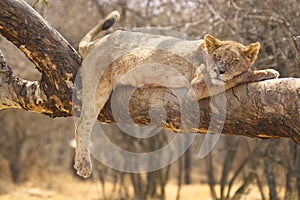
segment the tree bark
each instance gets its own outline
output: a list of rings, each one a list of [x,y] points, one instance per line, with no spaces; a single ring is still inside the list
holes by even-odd
[[[7,68],[2,59],[2,68],[5,67],[5,73],[0,73],[3,78],[0,86],[5,86],[6,91],[1,90],[1,94],[7,94],[4,102],[1,98],[0,108],[12,107],[16,107],[35,112],[46,114],[53,117],[72,116],[72,95],[73,83],[75,79],[76,73],[80,66],[81,61],[80,57],[70,44],[52,27],[30,6],[24,0],[2,0],[0,4],[1,11],[0,16],[0,33],[22,51],[35,65],[42,75],[41,81],[31,82],[14,76]],[[12,100],[7,106],[6,104],[8,100]],[[7,83],[2,81],[7,79]],[[13,97],[16,99],[11,99]]]
[[[0,33],[22,51],[35,65],[42,75],[41,80],[37,81],[24,80],[14,75],[2,55],[0,62],[0,109],[11,108],[17,108],[48,115],[52,117],[63,117],[73,115],[72,106],[72,93],[76,75],[81,63],[81,58],[68,42],[35,11],[28,4],[21,0],[1,0],[0,5],[1,9],[0,16]],[[300,145],[300,100],[300,79],[290,78],[286,79],[280,79],[244,84],[226,91],[226,118],[222,133],[263,138],[270,138],[289,137]],[[178,132],[191,132],[206,133],[209,126],[212,111],[210,105],[212,105],[211,99],[204,99],[198,102],[200,107],[190,109],[198,109],[200,116],[199,126],[185,126],[184,130],[180,126],[181,118],[181,108],[177,99],[168,88],[150,86],[137,89],[133,94],[128,105],[123,106],[129,108],[130,114],[134,122],[140,124],[150,124],[150,119],[148,111],[154,101],[156,106],[164,108],[167,114],[167,118],[155,120],[162,122],[164,128]],[[99,115],[99,120],[103,122],[113,122],[114,120],[111,108],[111,98]],[[117,100],[120,105],[124,104],[124,99],[129,86],[123,86]],[[129,120],[121,115],[120,121]],[[182,116],[189,117],[192,121],[194,116]]]

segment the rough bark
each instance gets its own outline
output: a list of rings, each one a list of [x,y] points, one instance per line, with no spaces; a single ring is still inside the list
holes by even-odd
[[[36,66],[42,74],[41,81],[30,81],[15,77],[2,56],[1,60],[0,81],[0,109],[14,107],[44,114],[54,117],[72,116],[72,90],[74,86],[73,82],[81,62],[80,56],[57,31],[48,24],[44,19],[22,0],[1,0],[0,5],[1,9],[0,16],[0,33],[20,49]],[[231,89],[226,92],[226,119],[222,133],[247,136],[251,137],[270,138],[288,137],[300,144],[300,117],[300,79],[291,78],[287,79],[279,79],[246,84]],[[144,87],[136,90],[131,99],[129,105],[123,105],[129,110],[133,120],[139,124],[150,124],[150,119],[148,111],[153,102],[158,106],[164,108],[167,114],[167,118],[154,120],[162,122],[165,129],[170,129],[178,132],[183,131],[180,127],[181,110],[178,100],[167,88],[157,87]],[[189,126],[184,128],[184,132],[193,132],[206,133],[209,125],[211,116],[210,99],[199,100],[200,125],[193,127]],[[99,120],[105,122],[114,121],[109,100],[99,116]],[[126,92],[131,87],[123,87],[119,95],[118,101],[121,106]],[[119,120],[127,121],[126,115],[123,120],[121,112]],[[186,116],[193,120],[193,116]]]
[[[277,79],[245,84],[226,91],[227,102],[226,107],[226,117],[224,127],[222,133],[227,134],[242,135],[252,137],[269,138],[290,137],[300,145],[299,126],[300,120],[299,116],[300,100],[300,79],[290,78],[285,79]],[[138,123],[147,124],[151,121],[147,113],[151,104],[154,102],[164,108],[168,114],[167,122],[163,119],[165,128],[170,129],[179,133],[180,122],[181,110],[177,98],[166,89],[162,88],[143,88],[137,90],[132,96],[129,106],[129,110],[134,121]],[[210,99],[199,100],[199,106],[200,120],[199,127],[191,127],[184,132],[192,132],[196,130],[201,133],[206,132],[210,122],[211,114]],[[110,110],[110,102],[108,102],[100,116],[100,121],[114,120]],[[125,102],[127,92],[125,87],[119,94],[118,100],[120,105]],[[123,118],[122,113],[118,113],[118,116],[122,116],[118,120],[122,120],[126,121],[126,111]],[[192,120],[196,120],[191,116],[187,116]],[[126,105],[121,106],[126,108]]]
[[[72,113],[72,103],[71,99],[73,84],[77,70],[79,69],[81,61],[80,57],[70,44],[53,28],[30,6],[25,1],[19,0],[2,0],[0,4],[1,11],[0,16],[0,33],[17,47],[34,63],[36,67],[41,73],[43,78],[38,82],[30,82],[14,76],[7,69],[5,74],[1,74],[8,83],[1,83],[1,87],[10,88],[8,92],[1,91],[1,94],[8,94],[4,96],[11,96],[15,97],[7,106],[6,104],[8,97],[4,103],[1,99],[0,108],[11,107],[12,102],[14,107],[20,108],[49,115],[53,117],[70,116]],[[1,66],[6,68],[4,62]]]

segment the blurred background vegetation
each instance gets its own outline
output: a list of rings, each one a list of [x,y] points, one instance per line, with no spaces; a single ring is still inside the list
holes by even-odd
[[[98,199],[260,199],[300,199],[300,147],[288,139],[265,140],[231,136],[222,136],[213,151],[204,159],[198,159],[198,151],[204,136],[199,135],[191,147],[182,158],[164,169],[149,173],[133,174],[115,171],[94,160],[95,168],[92,178],[87,181],[76,176],[72,167],[74,151],[69,144],[73,137],[74,130],[72,118],[51,119],[41,115],[18,110],[2,110],[0,116],[0,198],[12,199],[57,198],[60,194],[62,199],[73,198]],[[49,8],[42,1],[34,8],[77,49],[80,40],[86,32],[110,11],[117,10],[121,13],[121,20],[114,29],[140,27],[160,27],[181,32],[192,39],[201,39],[207,32],[221,39],[235,40],[246,44],[259,41],[262,45],[260,54],[254,68],[273,68],[279,71],[282,77],[300,77],[300,58],[291,39],[300,34],[300,0],[198,0],[63,0],[48,0]],[[38,80],[40,75],[20,51],[2,37],[0,37],[0,47],[13,71],[21,77],[32,80]],[[147,141],[126,136],[115,125],[105,126],[113,141],[123,147],[135,151],[147,150],[165,143],[173,134],[159,134]],[[28,0],[29,5],[34,5],[35,0]],[[94,193],[90,198],[87,193]]]

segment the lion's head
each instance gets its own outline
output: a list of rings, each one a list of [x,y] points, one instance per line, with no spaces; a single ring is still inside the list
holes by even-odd
[[[223,84],[224,82],[229,81],[234,77],[246,71],[248,71],[256,59],[259,52],[260,46],[260,42],[253,43],[247,46],[245,46],[240,43],[232,41],[222,41],[208,34],[204,38],[205,48],[207,52],[206,65],[206,69],[209,73],[211,80],[212,84],[217,85]]]

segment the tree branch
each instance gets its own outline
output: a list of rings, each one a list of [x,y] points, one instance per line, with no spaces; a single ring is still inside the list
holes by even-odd
[[[3,55],[0,50],[0,88],[1,86],[0,95],[0,109],[9,108],[16,108],[28,110],[41,113],[43,112],[41,105],[43,102],[42,96],[43,98],[45,95],[41,93],[39,81],[32,81],[24,80],[14,75],[13,74],[10,67],[7,64]]]
[[[31,7],[24,1],[19,0],[4,0],[0,2],[1,11],[0,16],[0,33],[21,50],[36,66],[38,70],[42,73],[42,77],[40,81],[39,87],[44,93],[42,97],[43,98],[42,105],[38,105],[42,108],[37,110],[52,117],[69,116],[72,114],[72,101],[71,101],[73,85],[77,70],[79,69],[81,61],[80,57],[70,44],[52,27]],[[29,108],[30,111],[37,111],[34,107]]]
[[[300,120],[299,116],[300,112],[300,79],[292,78],[286,79],[276,79],[241,85],[226,91],[226,119],[222,133],[226,134],[239,135],[251,137],[266,138],[272,138],[287,137],[292,139],[300,145]],[[148,111],[155,101],[155,106],[164,108],[168,114],[167,119],[157,117],[156,121],[164,122],[164,128],[178,132],[182,132],[179,128],[180,124],[182,111],[179,105],[178,100],[175,95],[171,94],[169,90],[165,88],[152,88],[148,87],[139,89],[132,95],[129,105],[122,105],[126,100],[129,88],[125,87],[118,91],[117,103],[119,108],[127,108],[128,106],[133,121],[139,124],[150,124],[150,119]],[[200,107],[195,109],[199,109],[200,117],[199,127],[190,127],[183,132],[193,132],[205,133],[208,129],[211,118],[211,109],[210,98],[198,101]],[[109,100],[99,116],[100,121],[104,121],[109,122],[114,120],[111,110],[111,99]],[[128,122],[127,115],[123,110],[113,116],[118,116],[117,122]],[[192,116],[187,116],[192,121],[198,120]]]
[[[42,74],[41,81],[26,81],[13,75],[2,55],[0,74],[0,109],[13,107],[45,114],[53,117],[72,116],[72,96],[73,82],[81,62],[80,56],[63,38],[58,32],[47,23],[44,19],[22,0],[1,0],[0,5],[1,9],[0,16],[0,33],[19,48],[36,66]],[[226,118],[223,130],[224,134],[242,135],[251,137],[268,138],[289,137],[300,145],[300,100],[300,79],[281,79],[245,84],[226,91]],[[155,114],[157,125],[163,125],[166,130],[206,133],[210,122],[211,114],[210,99],[205,99],[198,102],[200,118],[199,126],[188,126],[183,129],[180,124],[182,114],[178,100],[167,88],[149,86],[137,89],[133,94],[128,105],[123,106],[129,109],[131,117],[136,123],[145,125],[150,123],[149,109],[152,105],[163,107],[167,114],[167,118]],[[99,121],[110,122],[114,121],[111,109],[111,98],[99,115]],[[123,86],[118,95],[118,104],[122,106],[128,90],[133,88]],[[127,121],[126,112],[119,114],[119,121]],[[193,120],[193,116],[186,116]]]

